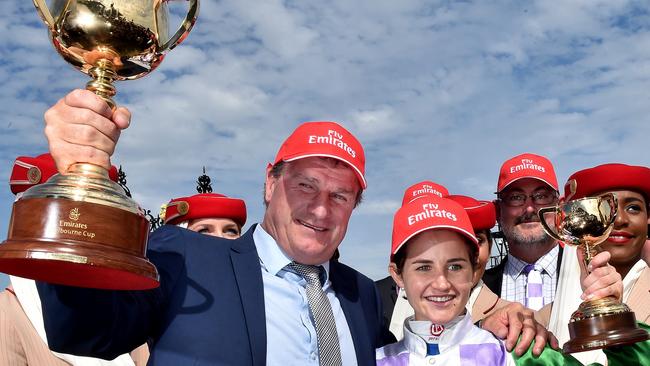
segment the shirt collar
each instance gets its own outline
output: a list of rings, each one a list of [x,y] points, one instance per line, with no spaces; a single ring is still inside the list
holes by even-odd
[[[557,260],[559,253],[559,245],[555,245],[552,249],[537,260],[534,264],[538,265],[542,268],[544,272],[551,275],[555,274],[557,270]],[[509,252],[508,259],[506,263],[506,272],[511,274],[515,277],[518,277],[522,272],[524,268],[528,263],[513,256]]]
[[[471,322],[471,316],[467,313],[458,317],[445,326],[438,337],[431,337],[428,342],[411,329],[411,325],[414,320],[414,316],[408,317],[404,323],[404,344],[409,352],[423,356],[427,356],[427,343],[432,343],[439,344],[439,352],[443,352],[448,348],[462,343],[464,338],[473,324]],[[426,325],[427,321],[420,324],[416,325],[421,327],[423,323]],[[431,327],[431,322],[428,322],[428,326]]]
[[[253,237],[260,261],[263,269],[272,274],[277,275],[288,265],[293,261],[280,247],[272,236],[266,232],[262,226],[262,225],[257,224],[253,233]],[[320,264],[325,270],[325,283],[329,278],[329,260],[327,262]]]

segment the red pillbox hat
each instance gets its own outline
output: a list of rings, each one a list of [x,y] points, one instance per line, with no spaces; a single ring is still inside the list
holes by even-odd
[[[58,172],[54,160],[50,154],[46,153],[36,157],[22,156],[16,158],[12,170],[9,182],[12,193],[17,194],[26,190],[38,184],[44,183],[51,177]],[[113,165],[109,171],[109,178],[117,183],[118,175],[118,169]]]
[[[191,196],[172,199],[165,207],[164,220],[165,224],[170,224],[174,225],[187,220],[202,218],[227,218],[231,219],[241,226],[245,225],[247,215],[245,202],[241,199],[231,198],[221,194],[213,193],[202,193]]]
[[[570,176],[564,188],[564,195],[567,200],[572,200],[592,196],[604,192],[618,190],[628,190],[638,192],[644,195],[645,199],[650,201],[650,168],[642,166],[633,166],[624,164],[613,163],[609,164],[605,164],[579,171]]]

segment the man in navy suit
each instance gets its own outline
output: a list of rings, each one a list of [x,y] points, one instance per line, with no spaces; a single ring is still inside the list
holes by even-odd
[[[165,226],[155,232],[149,240],[148,258],[159,268],[161,287],[147,291],[104,291],[39,284],[49,344],[53,350],[110,358],[148,340],[152,348],[151,364],[160,365],[273,365],[280,364],[319,365],[321,339],[335,340],[337,353],[341,364],[375,365],[375,349],[392,340],[382,321],[381,302],[372,280],[331,258],[345,234],[351,213],[360,201],[366,182],[364,177],[365,159],[362,146],[352,134],[334,122],[313,122],[300,125],[280,148],[273,164],[267,168],[264,189],[265,214],[262,224],[253,226],[242,238],[232,241],[206,236],[176,227]],[[82,161],[107,166],[120,131],[128,126],[131,114],[124,108],[111,109],[92,93],[78,90],[69,94],[46,113],[46,134],[59,170],[64,172],[71,163]],[[320,267],[320,289],[331,311],[332,324],[318,330],[310,308],[307,282],[295,268],[295,263]],[[531,315],[518,309],[509,313],[502,312],[493,318],[495,332],[509,336],[511,347],[522,329],[523,343],[529,344],[536,334]],[[537,328],[537,344],[545,343],[545,332]]]

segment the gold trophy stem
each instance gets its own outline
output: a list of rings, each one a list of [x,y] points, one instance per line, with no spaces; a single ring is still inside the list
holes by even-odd
[[[571,321],[574,321],[595,316],[601,316],[607,314],[613,314],[631,311],[627,306],[612,296],[608,296],[597,300],[588,300],[581,303],[578,310],[573,313]],[[584,242],[582,247],[585,255],[584,258],[585,269],[590,273],[588,267],[593,258],[597,253],[596,247],[594,245],[590,245],[588,242]]]
[[[586,242],[580,247],[583,249],[584,255],[584,260],[583,258],[584,265],[585,270],[589,273],[591,273],[588,268],[589,268],[589,265],[592,260],[598,253],[595,246]]]
[[[108,171],[104,168],[94,164],[86,163],[76,163],[71,165],[68,169],[68,173],[86,175],[84,176],[96,177],[102,179],[109,179]]]
[[[584,246],[584,250],[585,256],[584,260],[585,264],[586,269],[593,258],[597,253],[595,246],[588,244],[590,243],[585,243]]]
[[[116,78],[117,76],[113,62],[107,59],[99,59],[89,71],[89,73],[92,78],[93,79],[86,84],[86,89],[91,91],[98,95],[101,98],[106,101],[111,109],[115,109],[116,103],[110,98],[116,94],[116,90],[112,83]]]

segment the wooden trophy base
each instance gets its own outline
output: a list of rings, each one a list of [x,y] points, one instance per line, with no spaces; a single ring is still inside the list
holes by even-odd
[[[628,311],[627,312],[590,317],[574,321],[569,323],[570,341],[564,344],[563,349],[564,353],[570,353],[581,352],[622,345],[631,344],[650,339],[650,334],[637,326],[634,312]]]
[[[7,240],[0,245],[0,272],[26,278],[57,284],[100,289],[127,290],[151,289],[159,286],[157,269],[145,257],[147,239],[150,225],[144,216],[124,210],[96,203],[79,201],[63,198],[24,198],[14,202]]]

